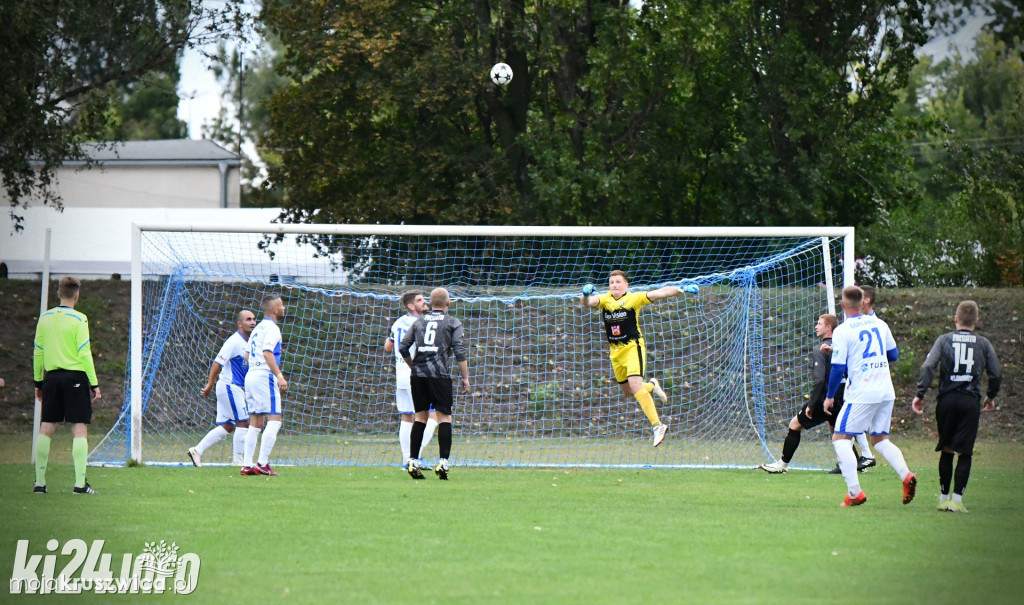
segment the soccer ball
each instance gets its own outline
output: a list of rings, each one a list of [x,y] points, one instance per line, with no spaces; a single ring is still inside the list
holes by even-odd
[[[511,67],[505,63],[499,62],[492,67],[490,71],[490,77],[493,83],[500,86],[505,86],[513,79],[513,73]]]

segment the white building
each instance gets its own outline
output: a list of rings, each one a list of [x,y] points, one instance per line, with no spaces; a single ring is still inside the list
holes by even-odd
[[[15,210],[24,219],[22,231],[14,231],[14,223],[10,220],[0,228],[7,231],[6,237],[0,235],[0,260],[10,278],[39,279],[43,272],[46,232],[50,231],[50,275],[72,274],[85,279],[108,278],[115,272],[127,276],[130,271],[132,222],[167,222],[203,224],[266,225],[279,215],[280,209],[240,209],[240,157],[210,140],[126,141],[106,150],[94,144],[86,146],[87,155],[98,162],[92,169],[83,169],[83,162],[68,162],[56,171],[54,185],[63,202],[64,211],[37,203]],[[0,191],[0,199],[9,207],[7,195]]]
[[[178,139],[174,140],[132,141],[116,144],[112,149],[90,144],[83,146],[87,156],[98,163],[88,170],[83,161],[67,161],[55,173],[54,186],[66,208],[90,207],[99,208],[238,208],[240,204],[240,157],[209,140]]]

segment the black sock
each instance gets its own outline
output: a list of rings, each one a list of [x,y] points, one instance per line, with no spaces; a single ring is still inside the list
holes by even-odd
[[[410,450],[412,458],[418,458],[418,453],[422,445],[423,436],[425,431],[426,423],[418,420],[414,421],[410,436]]]
[[[957,462],[954,473],[954,485],[953,489],[954,493],[962,495],[967,485],[971,469],[972,461],[972,454],[959,454],[957,460]]]
[[[800,443],[802,431],[790,428],[783,445],[781,459],[784,462],[788,464],[792,458]]]
[[[949,495],[951,481],[953,476],[953,463],[954,453],[942,451],[940,455],[938,470],[939,470],[940,492],[945,495]]]
[[[444,422],[438,424],[437,431],[439,450],[439,457],[445,459],[449,458],[451,449],[452,439],[452,422]]]

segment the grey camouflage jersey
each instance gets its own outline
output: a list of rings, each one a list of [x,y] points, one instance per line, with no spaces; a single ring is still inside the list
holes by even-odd
[[[411,371],[412,375],[417,377],[450,378],[449,356],[453,352],[457,361],[466,361],[467,357],[462,325],[460,321],[443,311],[431,310],[417,320],[403,338],[399,347],[399,353],[405,358],[415,343],[415,354]]]
[[[932,382],[936,370],[939,370],[939,396],[957,390],[981,399],[981,377],[984,372],[988,374],[987,398],[994,399],[998,395],[1002,381],[1001,367],[991,344],[987,339],[968,330],[960,330],[944,334],[937,339],[922,366],[916,393],[917,397],[922,398]]]

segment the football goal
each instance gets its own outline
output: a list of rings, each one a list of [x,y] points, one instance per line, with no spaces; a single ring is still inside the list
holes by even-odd
[[[237,311],[249,308],[261,319],[260,298],[271,292],[284,298],[282,369],[290,385],[282,398],[283,426],[271,459],[274,465],[398,465],[401,461],[395,395],[395,359],[383,350],[390,324],[406,311],[397,303],[404,290],[446,287],[454,298],[450,312],[465,324],[473,392],[455,397],[452,464],[467,466],[623,467],[638,468],[752,467],[777,457],[789,421],[810,392],[814,325],[819,315],[835,311],[836,292],[854,277],[854,230],[850,228],[704,228],[391,226],[371,225],[266,225],[251,229],[208,225],[138,224],[133,227],[131,340],[124,403],[115,425],[89,456],[92,464],[189,464],[185,451],[214,426],[216,401],[199,395],[216,353],[234,329]],[[657,406],[669,433],[661,447],[651,448],[651,427],[633,398],[624,396],[614,378],[600,313],[581,305],[580,286],[589,282],[606,292],[609,272],[618,268],[629,274],[631,291],[695,284],[700,289],[644,306],[639,319],[647,344],[647,377],[658,377],[670,398]],[[825,468],[835,463],[826,427],[807,433],[793,468]],[[203,454],[204,464],[231,464],[230,437]],[[437,459],[435,439],[423,458]]]

